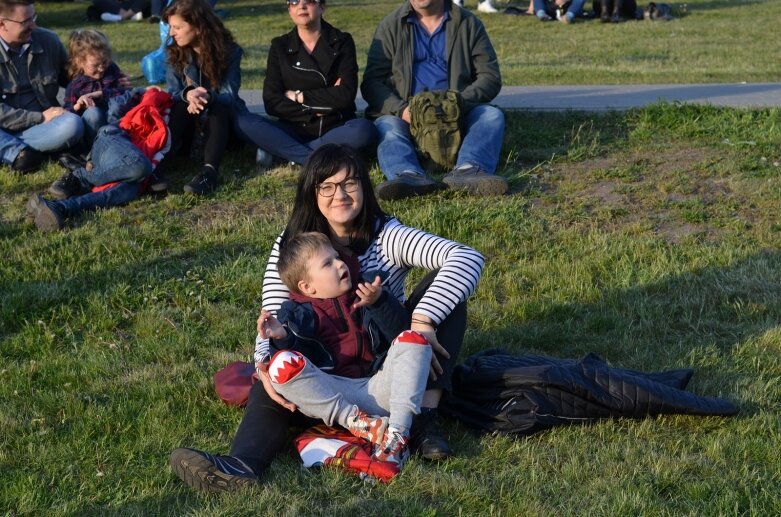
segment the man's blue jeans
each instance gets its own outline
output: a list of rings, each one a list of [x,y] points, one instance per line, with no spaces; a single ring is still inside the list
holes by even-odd
[[[41,152],[53,152],[66,149],[76,144],[81,140],[84,129],[81,117],[70,112],[66,112],[50,121],[45,123],[38,124],[17,133],[11,133],[0,129],[0,158],[4,164],[12,164],[20,152],[26,147],[30,147]]]
[[[100,129],[92,147],[90,160],[93,164],[93,168],[90,172],[83,168],[76,169],[73,173],[82,183],[86,187],[97,186],[116,181],[136,182],[152,173],[153,166],[149,159],[131,142],[127,133],[115,125],[107,125]]]
[[[349,145],[357,150],[373,145],[376,141],[376,131],[372,122],[361,118],[349,120],[340,126],[333,128],[318,138],[307,140],[301,138],[290,125],[282,121],[274,121],[260,115],[251,113],[242,113],[237,116],[236,126],[239,134],[247,141],[273,155],[298,164],[303,164],[312,152],[320,146],[329,143]]]
[[[467,113],[464,128],[464,137],[457,159],[456,166],[469,164],[478,166],[482,171],[491,174],[495,173],[504,136],[505,120],[503,112],[494,106],[483,104],[475,107]],[[418,159],[409,124],[398,117],[391,115],[384,115],[376,120],[375,124],[379,132],[379,143],[377,152],[379,165],[386,178],[392,180],[403,172],[413,172],[424,175],[424,170]]]

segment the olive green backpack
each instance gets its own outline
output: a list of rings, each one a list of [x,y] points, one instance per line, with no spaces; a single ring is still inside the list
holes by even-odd
[[[461,123],[464,111],[462,96],[457,91],[449,90],[422,91],[411,99],[409,104],[410,118],[410,131],[415,141],[419,153],[428,166],[435,165],[449,170],[454,167],[462,141]]]

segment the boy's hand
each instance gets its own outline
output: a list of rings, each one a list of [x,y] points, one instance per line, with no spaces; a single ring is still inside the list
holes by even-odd
[[[292,412],[296,411],[297,406],[280,395],[275,391],[271,382],[268,372],[268,365],[259,361],[256,365],[256,371],[260,381],[263,385],[264,389],[271,399],[285,408]]]
[[[257,321],[257,330],[259,335],[264,339],[285,339],[287,336],[287,331],[277,318],[275,317],[269,312],[262,309],[260,315]]]
[[[372,283],[365,282],[359,283],[356,290],[356,294],[359,299],[354,305],[354,309],[365,306],[372,305],[378,301],[382,293],[381,277],[377,275]]]

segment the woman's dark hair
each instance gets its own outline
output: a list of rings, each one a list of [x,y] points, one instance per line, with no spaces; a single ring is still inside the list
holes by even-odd
[[[179,74],[184,74],[184,69],[189,63],[191,58],[196,59],[201,70],[209,84],[200,86],[218,89],[229,64],[235,41],[231,33],[223,24],[206,0],[175,0],[164,12],[162,18],[164,22],[169,23],[169,18],[174,15],[178,15],[196,31],[199,52],[196,56],[193,49],[189,47],[183,47],[173,44],[167,46],[167,60]]]
[[[299,178],[293,210],[286,229],[283,241],[300,233],[314,231],[331,236],[332,232],[328,222],[317,206],[317,186],[344,168],[360,181],[363,194],[363,206],[355,219],[349,247],[354,252],[359,254],[364,252],[374,238],[382,223],[389,217],[380,207],[372,187],[367,168],[364,162],[352,148],[346,145],[326,144],[314,150],[304,165]]]

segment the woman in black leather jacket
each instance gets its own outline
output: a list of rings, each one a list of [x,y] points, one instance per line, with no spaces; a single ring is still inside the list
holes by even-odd
[[[303,164],[313,150],[325,143],[346,144],[358,149],[372,145],[376,142],[376,130],[370,121],[356,117],[355,99],[358,87],[358,68],[354,41],[349,33],[340,31],[322,19],[325,8],[325,0],[287,0],[288,12],[296,27],[291,31],[272,40],[269,52],[263,91],[264,106],[267,114],[277,118],[272,120],[256,114],[244,113],[237,118],[237,127],[247,140],[258,147],[258,163],[270,166],[273,155],[286,161]]]

